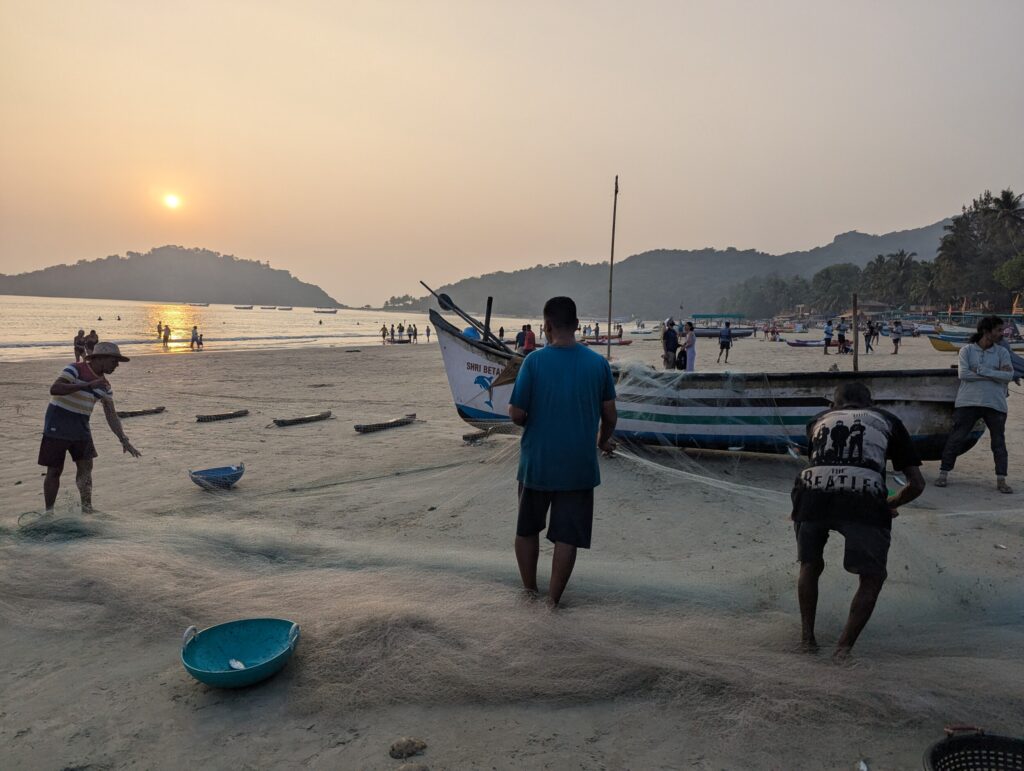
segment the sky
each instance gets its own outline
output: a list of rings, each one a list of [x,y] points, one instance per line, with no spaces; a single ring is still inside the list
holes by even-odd
[[[378,305],[392,295],[421,294],[418,279],[435,286],[467,276],[569,260],[609,259],[613,178],[620,174],[616,258],[656,248],[751,247],[774,253],[811,248],[849,230],[878,233],[930,224],[954,213],[985,189],[1024,191],[1024,3],[1015,0],[840,2],[521,0],[306,2],[0,0],[0,272],[13,273],[174,243],[267,261],[323,288],[342,303]],[[170,193],[181,198],[176,209],[163,202]]]

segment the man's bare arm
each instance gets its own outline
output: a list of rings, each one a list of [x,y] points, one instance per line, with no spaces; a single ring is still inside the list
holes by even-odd
[[[598,439],[598,445],[601,450],[607,453],[612,453],[617,445],[612,439],[617,422],[617,410],[613,399],[602,402],[601,411],[601,418],[600,429]]]
[[[528,413],[520,408],[510,404],[508,411],[511,419],[514,424],[520,426],[525,426],[528,418]]]
[[[908,484],[892,496],[887,502],[895,518],[898,514],[897,508],[912,501],[921,495],[925,489],[926,483],[919,466],[909,466],[904,471]]]
[[[122,444],[123,451],[128,453],[135,457],[141,456],[141,452],[136,449],[129,441],[124,432],[120,419],[117,415],[112,398],[103,398],[102,403],[106,419],[111,430],[118,438]]]

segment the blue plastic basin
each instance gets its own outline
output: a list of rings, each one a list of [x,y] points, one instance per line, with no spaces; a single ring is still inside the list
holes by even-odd
[[[244,473],[245,467],[242,462],[234,466],[219,467],[188,472],[191,480],[204,489],[228,489],[238,482]]]
[[[299,625],[289,620],[269,618],[237,620],[210,627],[199,632],[192,626],[184,632],[181,659],[186,670],[197,680],[211,686],[223,688],[236,688],[251,685],[270,677],[282,669],[291,657],[299,638]],[[244,664],[244,669],[235,669],[229,663],[233,660]]]

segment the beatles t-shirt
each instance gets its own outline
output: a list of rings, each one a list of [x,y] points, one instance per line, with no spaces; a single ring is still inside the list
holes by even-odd
[[[792,493],[793,507],[792,518],[796,521],[837,520],[855,521],[890,528],[891,514],[887,503],[886,460],[891,458],[894,469],[900,470],[921,464],[907,429],[895,415],[883,410],[872,407],[827,410],[808,424],[808,455],[812,465],[797,476]]]

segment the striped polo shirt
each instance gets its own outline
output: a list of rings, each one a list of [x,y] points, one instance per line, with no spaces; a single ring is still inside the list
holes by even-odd
[[[46,412],[44,423],[44,436],[65,440],[76,441],[90,438],[89,420],[96,403],[104,398],[112,396],[112,389],[108,381],[105,387],[80,391],[61,396],[52,396]],[[70,363],[63,369],[58,377],[59,381],[70,383],[90,382],[98,378],[87,363]]]

